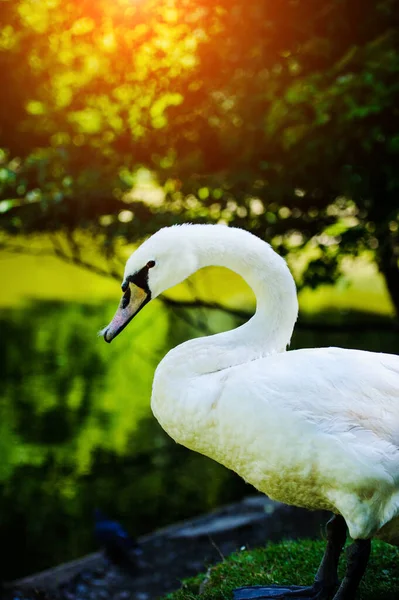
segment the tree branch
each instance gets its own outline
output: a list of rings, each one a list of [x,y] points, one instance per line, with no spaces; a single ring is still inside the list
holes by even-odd
[[[388,332],[399,331],[399,322],[393,319],[385,321],[365,322],[366,321],[340,323],[334,324],[334,323],[307,321],[299,317],[295,327],[296,330],[329,332],[348,332],[352,333],[368,331],[384,331]],[[196,308],[202,308],[222,311],[237,318],[242,321],[248,320],[253,314],[253,312],[224,306],[222,304],[200,300],[190,301],[181,301],[172,299],[166,296],[162,296],[161,299],[166,306],[176,309],[181,308],[189,309]]]
[[[366,322],[362,321],[349,323],[335,324],[324,322],[306,321],[300,318],[296,325],[296,330],[328,332],[348,332],[353,333],[366,331],[374,331],[399,332],[399,321],[393,319],[385,321]],[[67,256],[57,243],[53,251],[38,249],[28,249],[21,245],[0,243],[0,249],[14,254],[20,254],[32,256],[56,257],[66,263],[81,267],[97,275],[113,278],[119,282],[122,280],[122,274],[113,270],[109,271],[86,261],[78,256]],[[200,299],[192,300],[176,300],[162,294],[160,298],[164,305],[175,312],[179,309],[199,309],[218,310],[233,316],[242,321],[246,321],[253,315],[253,311],[231,308],[216,302],[212,302]],[[179,311],[179,316],[185,320],[189,325],[209,331],[207,327],[204,329],[204,322],[195,321],[187,315],[182,316],[184,311]]]
[[[121,274],[113,270],[109,271],[88,262],[77,256],[68,256],[62,249],[57,240],[53,240],[54,250],[32,249],[28,249],[21,245],[0,243],[0,250],[3,250],[12,254],[18,254],[32,256],[37,256],[57,258],[68,264],[72,264],[83,268],[93,273],[101,276],[110,277],[119,281],[123,278]]]

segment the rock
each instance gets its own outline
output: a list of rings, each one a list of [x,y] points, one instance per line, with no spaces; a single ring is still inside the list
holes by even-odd
[[[171,537],[176,538],[193,538],[201,536],[210,536],[242,527],[255,522],[262,518],[264,515],[257,513],[249,513],[249,514],[230,516],[224,516],[212,519],[210,522],[198,525],[190,525],[174,532]]]

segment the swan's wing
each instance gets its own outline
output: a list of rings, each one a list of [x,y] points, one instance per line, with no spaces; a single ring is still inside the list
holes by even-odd
[[[212,388],[218,391],[207,417],[212,434],[206,441],[204,452],[233,469],[260,490],[280,501],[313,508],[335,508],[343,515],[353,535],[369,535],[371,529],[387,523],[398,510],[399,460],[399,358],[395,356],[332,348],[294,351],[271,356],[215,373]],[[376,520],[370,521],[367,507],[379,507]]]
[[[242,368],[240,373],[235,369],[231,370],[232,384],[239,385],[243,377],[251,396],[255,396],[272,405],[305,414],[311,419],[331,428],[336,424],[352,427],[359,427],[370,430],[399,447],[399,357],[394,355],[336,348],[320,348],[291,351],[255,360]]]

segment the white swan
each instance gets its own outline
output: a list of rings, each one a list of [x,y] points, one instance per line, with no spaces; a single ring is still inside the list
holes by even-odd
[[[284,260],[266,243],[246,231],[217,225],[184,225],[162,229],[142,244],[127,261],[122,287],[124,294],[115,317],[102,334],[109,343],[148,301],[203,267],[213,265],[228,267],[242,276],[252,288],[257,298],[256,313],[246,324],[232,331],[189,341],[170,351],[157,368],[153,381],[152,409],[160,424],[178,443],[212,458],[235,471],[259,490],[279,501],[312,509],[327,509],[336,514],[327,526],[327,549],[313,586],[307,589],[294,587],[241,588],[235,591],[235,598],[330,598],[337,586],[336,565],[345,540],[347,526],[354,541],[349,550],[346,575],[335,595],[334,600],[352,600],[367,564],[371,537],[377,536],[394,545],[399,545],[399,356],[336,348],[306,349],[286,352],[297,316],[298,306],[294,281]]]

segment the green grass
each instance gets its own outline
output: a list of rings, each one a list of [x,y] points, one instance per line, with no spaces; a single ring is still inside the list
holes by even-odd
[[[234,553],[219,564],[209,569],[207,573],[183,582],[180,590],[166,596],[164,600],[231,600],[233,588],[244,585],[276,584],[311,584],[324,551],[325,542],[319,541],[302,540],[300,541],[287,541],[276,544],[270,544],[265,548]],[[396,600],[399,596],[399,550],[381,542],[375,541],[372,546],[372,552],[367,570],[359,589],[356,600]],[[343,574],[345,561],[343,556],[340,566],[340,578]]]

